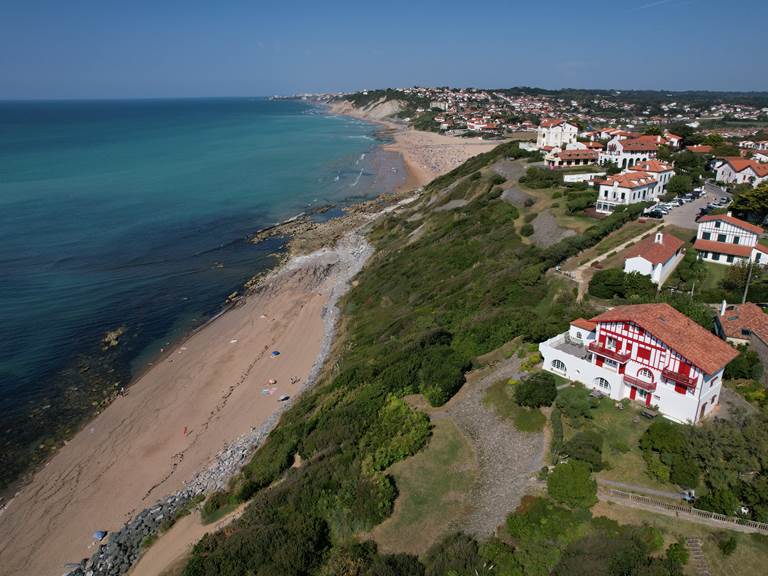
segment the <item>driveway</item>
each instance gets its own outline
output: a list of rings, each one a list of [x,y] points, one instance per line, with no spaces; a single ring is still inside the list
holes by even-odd
[[[721,197],[726,196],[730,198],[730,194],[713,184],[707,183],[704,186],[704,194],[699,198],[691,202],[675,208],[663,219],[665,223],[688,229],[697,230],[696,218],[700,209],[705,207],[708,203],[716,200]]]

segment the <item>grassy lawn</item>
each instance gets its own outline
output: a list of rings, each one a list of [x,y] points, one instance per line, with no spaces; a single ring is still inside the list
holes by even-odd
[[[466,497],[475,481],[477,466],[471,446],[452,420],[447,417],[434,420],[433,434],[427,447],[416,455],[393,465],[390,470],[395,479],[399,492],[392,515],[369,534],[378,544],[381,551],[420,554],[444,534],[455,527],[469,507]]]
[[[567,195],[568,189],[564,187],[559,187],[539,189],[527,187],[523,184],[518,184],[519,189],[535,199],[536,203],[530,207],[520,209],[521,214],[532,213],[540,213],[546,210],[554,216],[557,223],[563,228],[574,230],[579,233],[583,233],[586,229],[595,224],[596,220],[588,216],[577,214],[569,214],[567,211]],[[563,195],[557,198],[553,198],[553,194],[558,192]]]
[[[677,491],[674,485],[662,483],[646,474],[646,467],[639,445],[639,440],[651,421],[639,415],[643,406],[638,403],[631,403],[623,410],[616,409],[614,401],[608,398],[602,398],[597,408],[591,410],[592,418],[579,428],[575,428],[564,418],[564,437],[566,441],[579,430],[591,428],[600,432],[604,438],[603,459],[607,468],[598,473],[598,477],[609,480],[620,481],[655,489]]]
[[[523,407],[517,405],[513,398],[514,386],[504,380],[500,380],[488,388],[483,401],[486,406],[491,406],[498,415],[504,419],[511,420],[517,429],[524,432],[540,432],[543,428],[546,421],[546,416],[538,409],[530,409]]]
[[[595,246],[589,249],[584,251],[564,264],[563,268],[567,270],[571,270],[602,254],[612,251],[613,249],[634,237],[644,233],[652,228],[659,223],[648,220],[647,222],[633,221],[628,223],[605,238]]]
[[[725,276],[728,270],[728,266],[714,263],[705,262],[704,265],[706,271],[706,275],[703,281],[701,288],[703,290],[717,289],[719,283]]]
[[[622,506],[612,503],[600,502],[592,508],[593,517],[602,516],[610,518],[622,524],[638,524],[646,523],[659,529],[665,534],[665,545],[684,537],[699,537],[702,541],[702,547],[713,576],[745,576],[766,573],[765,563],[768,558],[768,536],[733,532],[727,532],[736,536],[737,548],[731,556],[724,557],[717,546],[716,535],[720,530],[655,513]],[[696,574],[690,561],[686,568],[686,574]]]

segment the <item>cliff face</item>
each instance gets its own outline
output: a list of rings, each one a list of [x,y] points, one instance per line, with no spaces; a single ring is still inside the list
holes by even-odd
[[[398,100],[390,100],[383,98],[372,103],[360,108],[354,106],[351,102],[347,101],[336,102],[332,105],[332,109],[335,113],[349,115],[374,120],[383,120],[395,115],[403,110],[404,104]]]

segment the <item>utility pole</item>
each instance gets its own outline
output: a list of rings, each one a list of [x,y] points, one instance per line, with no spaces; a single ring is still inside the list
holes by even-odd
[[[742,301],[742,305],[746,302],[748,291],[749,285],[751,280],[753,263],[750,259],[750,261],[748,273],[748,275],[744,291]]]

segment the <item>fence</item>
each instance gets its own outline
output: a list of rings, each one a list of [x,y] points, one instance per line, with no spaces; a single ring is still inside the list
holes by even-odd
[[[768,533],[768,523],[764,523],[738,517],[731,517],[716,513],[697,509],[686,505],[669,503],[665,501],[646,496],[614,489],[602,488],[601,486],[600,491],[609,495],[650,506],[676,512],[680,512],[704,519],[713,520],[729,524],[733,524],[753,529],[761,532]]]

